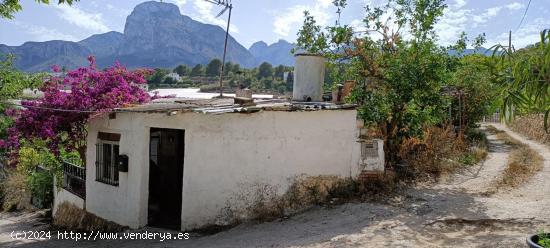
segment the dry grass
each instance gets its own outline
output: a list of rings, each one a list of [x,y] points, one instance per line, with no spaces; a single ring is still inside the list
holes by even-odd
[[[486,130],[491,134],[495,135],[497,139],[501,140],[505,143],[504,144],[514,147],[525,145],[518,140],[508,135],[505,131],[498,129],[495,127],[491,125],[490,125],[486,127]]]
[[[344,178],[330,175],[312,176],[300,176],[290,179],[291,184],[287,190],[283,193],[279,192],[277,188],[269,185],[260,183],[241,185],[240,192],[233,194],[218,217],[216,222],[216,226],[231,226],[247,220],[255,220],[259,222],[271,221],[279,218],[296,214],[316,205],[325,206],[339,204],[352,201],[360,201],[373,196],[386,195],[392,192],[396,186],[394,177],[390,175],[386,175],[381,174],[367,180],[361,181],[350,178]]]
[[[475,158],[478,162],[483,161],[487,158],[488,154],[488,150],[486,146],[482,147],[474,147],[472,151],[472,155],[473,154]]]
[[[542,169],[544,160],[542,156],[528,146],[513,138],[503,131],[497,133],[497,138],[503,140],[505,144],[509,145],[513,148],[509,154],[507,165],[500,178],[496,183],[496,188],[511,188],[519,186],[526,182],[535,174]]]
[[[92,231],[115,232],[119,232],[125,230],[127,228],[110,221],[108,221],[98,217],[67,202],[65,202],[60,204],[56,213],[53,219],[53,225],[56,227],[76,231]]]
[[[522,184],[527,181],[531,177],[541,170],[543,166],[543,160],[542,156],[532,149],[526,146],[520,146],[519,148],[515,149],[510,153],[508,161],[507,167],[504,171],[501,178],[497,184],[497,188],[508,187],[516,187]]]
[[[14,170],[8,170],[6,180],[0,183],[0,188],[2,189],[3,197],[2,209],[5,211],[9,211],[30,209],[34,208],[31,203],[31,192],[28,188],[27,180],[26,176],[22,173],[18,171]]]
[[[501,140],[505,143],[504,144],[514,147],[514,148],[517,147],[526,146],[518,140],[510,136],[506,133],[505,132],[501,132],[496,134],[497,139]]]
[[[495,135],[496,134],[504,133],[505,132],[501,130],[496,128],[497,127],[491,126],[493,125],[488,125],[487,127],[486,125],[486,130],[491,134]]]
[[[457,139],[455,134],[451,127],[442,128],[436,127],[424,128],[424,134],[422,138],[410,138],[403,141],[398,155],[412,168],[414,174],[417,179],[436,177],[448,174],[452,172],[461,165],[457,160],[468,149],[468,145],[464,141]]]

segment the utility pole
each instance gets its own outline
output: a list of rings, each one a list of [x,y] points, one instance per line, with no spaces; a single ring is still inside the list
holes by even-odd
[[[223,78],[225,67],[226,54],[227,50],[227,45],[229,33],[230,23],[231,20],[232,6],[233,8],[232,4],[229,4],[228,7],[229,10],[228,19],[224,44],[224,48],[222,62],[220,75],[219,86],[220,95],[219,96],[221,99],[223,96]]]
[[[509,55],[512,54],[512,31],[511,29],[509,34],[508,32],[508,53]]]
[[[229,32],[231,18],[232,8],[233,8],[231,0],[203,0],[210,3],[226,7],[215,17],[217,18],[224,14],[227,10],[229,10],[229,14],[227,23],[223,54],[221,69],[219,83],[219,97],[222,98],[223,96],[223,78],[225,67],[225,61],[226,57],[227,47]]]

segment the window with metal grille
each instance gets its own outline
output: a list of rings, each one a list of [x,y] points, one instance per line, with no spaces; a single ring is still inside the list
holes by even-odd
[[[373,158],[378,158],[378,142],[377,142],[373,140],[370,140],[362,142],[361,147],[361,155],[363,160]]]
[[[118,170],[117,161],[119,154],[119,146],[118,141],[115,141],[98,139],[98,144],[96,144],[96,181],[97,181],[111,185],[118,186],[119,180],[119,174]]]

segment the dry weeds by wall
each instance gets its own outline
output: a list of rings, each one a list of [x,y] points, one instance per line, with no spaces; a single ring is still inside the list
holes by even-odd
[[[533,114],[529,115],[518,117],[508,126],[513,130],[526,136],[529,138],[545,144],[550,146],[550,134],[544,130],[544,116],[541,114]]]
[[[31,192],[28,188],[27,181],[27,177],[22,173],[12,170],[6,173],[5,181],[0,182],[0,192],[2,195],[2,204],[1,208],[5,211],[21,210],[28,209],[34,209],[31,203]]]
[[[335,176],[326,175],[324,176],[299,176],[289,179],[290,183],[289,187],[285,192],[281,194],[276,186],[269,185],[264,183],[249,183],[239,185],[239,191],[233,194],[227,202],[225,207],[221,212],[215,225],[232,225],[247,220],[270,221],[285,216],[291,215],[304,210],[314,205],[329,204],[333,204],[356,198],[367,191],[365,188],[365,184],[361,184],[350,178],[343,178]],[[379,183],[385,185],[385,183]]]
[[[402,143],[399,151],[399,155],[412,169],[416,177],[420,178],[444,175],[453,171],[459,164],[456,160],[468,147],[465,142],[457,138],[451,127],[439,128],[441,127],[425,127],[423,138],[418,138],[414,137],[405,139]]]
[[[72,204],[67,202],[62,202],[59,206],[57,211],[53,219],[53,225],[60,228],[76,231],[91,231],[118,232],[122,231],[128,228],[119,225],[113,222],[105,220],[81,209]]]

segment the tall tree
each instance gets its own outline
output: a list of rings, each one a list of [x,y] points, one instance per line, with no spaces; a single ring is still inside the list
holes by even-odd
[[[226,62],[224,68],[224,76],[227,76],[229,73],[230,72],[232,71],[233,64],[230,62]]]
[[[258,77],[259,79],[264,78],[272,77],[273,75],[273,68],[271,64],[267,62],[264,62],[259,66],[258,71]]]
[[[298,32],[297,47],[308,52],[326,55],[329,64],[341,69],[334,70],[336,79],[332,81],[354,80],[358,82],[352,99],[359,104],[358,113],[367,127],[378,129],[385,141],[384,148],[388,165],[395,165],[399,159],[397,156],[401,143],[405,138],[422,135],[424,125],[442,124],[448,104],[441,93],[442,85],[449,79],[448,53],[437,44],[437,38],[434,32],[434,26],[442,15],[445,7],[444,0],[390,0],[388,4],[380,8],[366,7],[366,14],[362,24],[364,31],[377,35],[365,35],[354,31],[351,26],[338,25],[322,28],[316,24],[313,16],[306,12],[303,26]],[[338,8],[345,6],[345,1],[333,1]]]
[[[239,64],[234,64],[231,69],[232,72],[234,73],[238,73],[242,70],[241,69]]]
[[[155,85],[157,85],[163,83],[164,80],[167,74],[168,76],[169,72],[167,69],[156,68],[151,76],[148,77],[148,84]]]
[[[200,76],[204,75],[204,70],[202,65],[201,64],[197,64],[197,65],[193,67],[190,73],[190,76]]]
[[[178,81],[172,77],[170,76],[166,76],[163,81],[163,84],[171,85],[179,83],[178,82]]]
[[[221,71],[221,67],[222,63],[221,60],[217,59],[212,59],[207,66],[206,71],[206,75],[209,76],[219,76]]]
[[[293,89],[294,78],[294,74],[293,71],[290,71],[287,77],[286,81],[286,85],[287,91],[292,91]]]
[[[284,79],[285,67],[286,66],[280,65],[275,68],[275,70],[274,75],[277,80],[282,80]]]
[[[456,126],[463,125],[467,128],[475,127],[476,123],[482,120],[483,116],[487,116],[492,111],[496,108],[498,88],[491,80],[491,74],[488,66],[492,58],[483,55],[475,54],[467,55],[459,59],[456,68],[451,75],[450,80],[449,88],[453,97],[450,110],[451,118],[454,122]]]
[[[24,89],[28,88],[31,89],[35,89],[41,86],[45,75],[43,74],[26,74],[14,68],[13,63],[14,58],[12,55],[4,56],[0,56],[0,101],[4,101],[12,99],[20,99]],[[12,119],[5,115],[6,110],[12,106],[0,104],[0,138],[5,138],[7,134],[7,128],[12,125]],[[3,147],[3,142],[0,141],[0,148]]]
[[[179,65],[175,68],[174,68],[173,72],[177,73],[180,76],[185,76],[189,75],[190,71],[188,67],[185,65]]]

